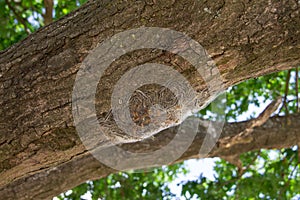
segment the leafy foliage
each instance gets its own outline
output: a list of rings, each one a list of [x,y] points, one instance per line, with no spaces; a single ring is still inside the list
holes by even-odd
[[[290,149],[274,150],[270,151],[266,150],[251,152],[241,155],[241,159],[243,166],[242,171],[238,170],[235,166],[223,160],[219,160],[216,164],[214,169],[216,173],[215,179],[211,180],[202,175],[196,180],[184,181],[180,182],[182,198],[189,199],[276,199],[286,199],[299,198],[300,190],[299,150],[295,147]],[[118,173],[96,181],[89,181],[58,196],[59,199],[80,199],[87,193],[93,199],[174,199],[175,195],[171,191],[169,184],[181,175],[188,174],[184,164],[182,163],[166,167],[154,169],[152,172],[132,173]],[[226,119],[230,121],[238,120],[240,116],[248,112],[253,104],[259,108],[260,104],[275,99],[278,95],[283,96],[286,101],[278,113],[281,114],[293,113],[297,112],[297,93],[296,77],[299,76],[294,69],[290,71],[284,71],[249,80],[232,87],[228,89],[226,97],[227,98]],[[15,43],[21,40],[44,25],[43,12],[45,11],[43,0],[0,0],[0,50],[4,50]],[[54,0],[53,20],[56,20],[67,14],[87,1],[85,0]],[[209,116],[210,110],[210,105],[205,109],[199,112],[199,116]],[[248,115],[253,118],[257,113],[253,112]]]
[[[201,176],[196,180],[183,183],[182,188],[182,194],[188,199],[194,197],[206,199],[288,199],[297,198],[300,193],[300,172],[298,159],[298,151],[297,147],[292,149],[286,149],[275,151],[262,150],[254,152],[249,152],[241,155],[241,159],[243,166],[243,171],[239,172],[235,166],[223,160],[221,160],[216,163],[215,170],[217,174],[216,180],[207,180],[207,178]]]
[[[296,70],[291,70],[289,71],[283,71],[252,79],[243,82],[228,89],[226,95],[226,121],[235,121],[248,111],[252,111],[249,115],[248,119],[253,118],[260,113],[255,113],[255,110],[251,110],[250,106],[255,107],[260,107],[261,103],[266,103],[277,98],[279,96],[286,97],[286,84],[288,87],[288,92],[286,102],[286,106],[283,106],[277,114],[295,113],[297,112],[296,101],[297,103],[296,92],[296,86],[295,82],[296,76]],[[207,108],[200,111],[200,116],[210,118],[211,107],[210,104]],[[292,74],[291,75],[290,81],[287,81],[288,74]]]
[[[93,200],[100,199],[122,199],[126,200],[137,199],[144,199],[148,200],[157,199],[170,199],[175,196],[171,193],[167,183],[169,183],[175,179],[178,174],[186,174],[186,171],[182,164],[178,164],[169,167],[157,168],[151,172],[129,173],[125,173],[121,172],[96,181],[89,181],[71,190],[70,194],[66,193],[61,195],[58,199],[79,199],[85,194],[89,192]]]
[[[45,11],[44,7],[43,0],[0,0],[0,50],[3,50],[25,38],[29,34],[35,31],[44,25],[43,15]],[[88,0],[54,0],[54,6],[53,19],[58,19],[67,14],[87,1]]]

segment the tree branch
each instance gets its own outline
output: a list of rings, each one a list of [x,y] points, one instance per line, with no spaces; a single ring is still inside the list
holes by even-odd
[[[299,112],[299,108],[300,110],[299,105],[299,93],[298,89],[299,85],[298,81],[299,77],[298,71],[298,67],[296,67],[295,76],[295,83],[296,97],[296,112]]]
[[[88,152],[84,152],[75,156],[71,159],[52,168],[51,167],[39,170],[34,173],[29,173],[0,188],[0,196],[5,199],[27,199],[33,197],[36,199],[49,199],[88,180],[95,180],[116,172],[112,169],[102,164],[98,161]],[[286,117],[281,117],[277,116],[271,118],[263,125],[254,129],[252,134],[255,139],[252,143],[242,144],[235,144],[228,148],[225,148],[219,145],[215,146],[207,157],[219,157],[238,154],[260,149],[287,148],[295,145],[300,138],[300,134],[299,130],[300,126],[299,122],[300,118],[300,114],[294,115],[293,114]],[[167,145],[177,132],[177,127],[173,127],[158,134],[155,139],[151,139],[141,142],[121,145],[123,149],[135,152],[153,151],[163,145]],[[202,127],[200,124],[199,131],[190,147],[176,162],[180,162],[187,159],[200,158],[199,151],[205,136],[207,127]],[[247,127],[248,122],[240,122],[238,123],[230,123],[225,125],[221,136],[220,141],[227,137],[234,136]],[[289,125],[285,122],[290,121]]]
[[[221,145],[224,145],[225,148],[228,148],[233,145],[237,144],[248,143],[253,141],[252,133],[256,127],[262,126],[278,108],[282,101],[282,97],[281,96],[274,100],[265,108],[265,110],[261,113],[260,113],[258,117],[249,121],[246,127],[242,132],[237,135],[233,137],[229,137],[225,140],[222,141]],[[235,159],[231,159],[228,161],[233,163]]]
[[[53,20],[53,7],[54,3],[53,0],[44,0],[45,14],[43,14],[44,22],[45,26],[46,25],[50,24]]]
[[[280,109],[279,113],[281,112],[284,107],[285,109],[286,116],[288,114],[287,99],[287,98],[289,90],[289,84],[290,80],[291,70],[288,70],[288,72],[286,78],[285,89],[285,93],[282,106]]]
[[[76,75],[84,60],[95,47],[105,40],[120,32],[139,27],[164,27],[185,33],[201,44],[208,54],[213,56],[225,88],[232,86],[242,81],[270,73],[292,68],[300,64],[300,50],[296,44],[300,36],[294,26],[300,24],[299,12],[295,12],[294,1],[283,2],[279,1],[273,4],[260,0],[260,6],[257,6],[257,1],[245,1],[242,6],[239,1],[228,0],[212,1],[201,1],[183,0],[172,2],[157,3],[150,6],[144,1],[129,0],[125,2],[117,0],[90,0],[79,9],[63,18],[40,29],[21,42],[0,53],[0,177],[1,197],[32,198],[40,199],[48,198],[89,179],[103,177],[113,171],[98,163],[87,153],[76,132],[72,114],[72,91]],[[186,78],[198,93],[205,93],[207,88],[201,77],[190,63],[169,52],[142,49],[122,56],[109,66],[98,84],[96,99],[97,116],[102,120],[110,119],[111,94],[115,84],[127,70],[144,63],[150,62],[168,65],[177,64],[174,68]],[[218,154],[218,156],[234,154],[241,148],[246,151],[257,148],[286,147],[300,140],[294,128],[296,119],[289,118],[291,125],[285,124],[281,117],[278,122],[281,126],[275,121],[268,125],[275,128],[271,130],[266,126],[259,127],[260,135],[256,135],[259,140],[249,144],[237,144]],[[158,149],[166,138],[174,136],[175,129],[168,129],[169,135],[165,135],[154,143],[134,144],[127,146],[130,150],[142,151],[150,144]],[[181,159],[198,157],[198,148],[201,143],[199,136],[192,148],[183,155]],[[214,93],[196,101],[205,104],[221,91],[215,88]],[[106,129],[106,135],[113,135],[113,130],[120,130],[113,125]],[[224,135],[233,136],[238,133],[224,130]],[[100,136],[99,143],[108,137]],[[266,134],[261,127],[270,130]],[[264,12],[273,9],[275,13]],[[246,128],[241,125],[234,128]],[[279,17],[283,12],[286,17]],[[269,135],[275,132],[279,135]],[[206,12],[208,7],[211,13]],[[224,5],[221,9],[219,5]]]

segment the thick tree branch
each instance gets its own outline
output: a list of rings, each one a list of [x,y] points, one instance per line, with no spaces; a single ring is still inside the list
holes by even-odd
[[[0,196],[5,199],[48,199],[80,184],[88,180],[93,180],[101,178],[115,172],[115,171],[96,160],[92,155],[87,152],[76,155],[71,159],[52,168],[41,169],[32,173],[30,173],[1,188],[0,189]],[[297,144],[295,142],[300,140],[300,132],[298,131],[300,127],[300,114],[284,117],[272,117],[262,126],[254,129],[252,135],[255,140],[250,143],[244,143],[238,144],[236,143],[228,148],[221,146],[217,144],[207,157],[217,157],[238,155],[245,152],[261,149],[273,149],[288,148]],[[169,143],[177,132],[177,126],[164,131],[155,136],[155,140],[151,139],[141,142],[123,145],[122,148],[132,151],[139,152],[146,152],[155,150]],[[199,151],[204,138],[206,134],[207,127],[199,125],[199,131],[190,147],[176,162],[196,158],[200,158]],[[241,122],[237,123],[225,124],[222,134],[220,138],[220,142],[227,137],[232,137],[240,133],[241,130],[244,130],[249,122]]]
[[[72,113],[72,91],[76,74],[87,55],[101,42],[117,33],[142,26],[168,28],[185,33],[201,44],[214,59],[221,75],[225,88],[248,79],[298,66],[300,62],[299,33],[297,28],[300,23],[298,2],[292,0],[284,2],[276,1],[269,3],[263,0],[238,2],[233,0],[207,1],[197,1],[185,0],[156,3],[145,1],[126,1],[113,0],[101,1],[91,0],[76,11],[30,35],[23,41],[0,53],[0,178],[1,195],[15,195],[19,198],[32,197],[47,198],[88,179],[108,175],[111,171],[98,164],[88,155],[75,130]],[[205,83],[190,63],[178,56],[165,51],[144,49],[127,54],[116,60],[107,70],[98,85],[96,99],[97,117],[101,120],[106,120],[111,107],[111,94],[115,83],[127,70],[135,66],[149,62],[165,64],[173,67],[187,78],[194,89],[199,93],[207,91]],[[300,140],[292,128],[294,121],[276,125],[276,119],[274,126],[283,125],[284,135],[278,133],[279,127],[273,130],[280,135],[273,135],[279,141],[274,141],[263,131],[256,137],[260,138],[251,145],[235,146],[221,153],[225,155],[233,154],[239,147],[248,150],[264,147],[287,147]],[[197,100],[201,104],[206,104],[219,92],[215,87],[214,94]],[[186,159],[197,155],[191,149],[181,159]],[[131,149],[143,150],[143,144],[126,146]],[[106,130],[106,135],[113,135],[111,130],[118,128],[114,125]],[[107,137],[100,137],[99,142],[106,143]],[[71,177],[70,173],[80,174],[80,177]],[[103,170],[101,174],[96,173],[97,169]],[[295,137],[291,142],[289,136]]]

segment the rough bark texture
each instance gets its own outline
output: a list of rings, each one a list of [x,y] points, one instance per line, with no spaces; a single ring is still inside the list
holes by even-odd
[[[47,199],[88,179],[104,177],[113,171],[96,162],[86,151],[76,133],[73,122],[71,106],[72,90],[76,74],[82,61],[97,44],[119,32],[143,26],[168,28],[185,33],[198,42],[208,51],[220,71],[224,84],[228,87],[247,79],[298,66],[300,62],[300,31],[299,2],[294,0],[286,1],[233,1],[229,0],[219,1],[192,1],[188,0],[174,1],[91,1],[62,19],[39,30],[21,42],[0,53],[0,193],[3,197],[25,199],[32,198]],[[195,90],[202,91],[204,83],[193,75],[195,70],[191,65],[175,55],[162,51],[141,50],[124,56],[112,64],[99,84],[96,105],[99,118],[104,118],[109,113],[111,92],[115,82],[129,67],[145,63],[150,61],[170,65],[186,76]],[[258,129],[253,133],[259,136],[252,144],[233,147],[223,153],[233,154],[237,151],[245,151],[258,148],[278,148],[290,146],[300,141],[297,131],[297,115],[285,119],[275,119],[271,126]],[[125,147],[140,150],[146,149],[144,145],[129,144]],[[196,152],[188,151],[182,159],[197,157]],[[172,127],[159,135],[164,138],[173,131]],[[228,131],[223,134],[237,134],[237,131]],[[163,145],[159,139],[154,145]],[[212,152],[210,156],[221,156]],[[290,140],[290,133],[296,138]],[[202,99],[203,104],[210,99]],[[282,126],[284,120],[289,122]],[[271,138],[282,138],[275,141]]]
[[[20,178],[0,188],[0,194],[3,199],[48,199],[80,184],[88,180],[95,180],[106,176],[116,171],[102,164],[87,152],[82,152],[67,161],[45,169],[41,169],[33,172],[29,175]],[[243,122],[228,124],[224,126],[219,142],[217,144],[207,157],[235,157],[242,153],[259,149],[287,148],[295,145],[296,141],[300,141],[300,132],[298,131],[300,127],[300,115],[291,115],[287,117],[274,117],[270,119],[262,126],[255,129],[251,135],[255,140],[249,143],[236,143],[228,148],[219,145],[224,139],[227,140],[227,137],[232,137],[238,134],[246,128],[248,122]],[[140,152],[154,151],[166,145],[174,136],[177,132],[177,126],[163,131],[156,135],[154,139],[149,139],[142,142],[125,144],[121,147],[131,151]],[[204,138],[206,134],[207,127],[203,126],[199,126],[199,131],[190,147],[176,162],[194,158],[200,158],[199,151]]]

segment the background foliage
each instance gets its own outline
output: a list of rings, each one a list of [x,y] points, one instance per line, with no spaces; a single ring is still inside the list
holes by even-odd
[[[179,198],[184,199],[296,199],[300,199],[300,176],[298,150],[297,146],[290,149],[272,150],[261,150],[244,154],[240,158],[244,167],[242,173],[233,165],[225,161],[220,159],[216,162],[214,167],[215,175],[214,179],[209,179],[202,174],[196,180],[187,180],[181,179],[178,181],[178,177],[187,174],[186,162],[170,166],[155,169],[151,172],[133,173],[118,173],[96,181],[89,181],[73,189],[62,194],[56,198],[63,199],[79,199],[87,196],[86,193],[93,199],[171,199]],[[282,96],[284,100],[283,104],[276,114],[285,115],[299,111],[298,100],[298,72],[296,68],[295,70],[285,71],[246,81],[228,89],[227,94],[227,100],[226,117],[227,121],[237,121],[243,116],[249,119],[254,117],[260,113],[255,113],[254,107],[261,107],[261,105],[274,99],[278,96]],[[44,26],[44,15],[45,9],[43,0],[0,0],[0,50],[3,50],[23,39],[29,34]],[[55,21],[70,12],[86,2],[86,0],[55,0],[52,16]],[[180,197],[173,194],[170,188],[170,183],[176,181],[178,182],[178,187],[182,189]],[[200,112],[200,116],[206,117],[211,106],[209,106]]]

